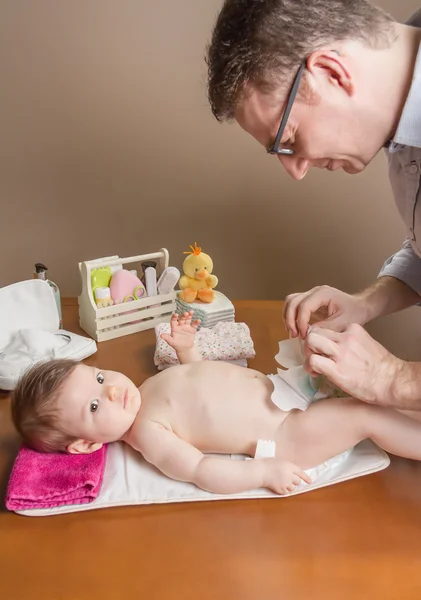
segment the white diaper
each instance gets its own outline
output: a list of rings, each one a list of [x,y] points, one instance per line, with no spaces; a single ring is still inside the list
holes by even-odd
[[[266,376],[270,379],[274,386],[271,398],[274,404],[283,411],[288,412],[295,409],[305,411],[312,402],[318,399],[318,395],[311,390],[306,394],[300,387],[301,380],[305,381],[308,376],[302,367],[295,367],[284,372],[286,376],[279,374],[273,375],[273,374]]]

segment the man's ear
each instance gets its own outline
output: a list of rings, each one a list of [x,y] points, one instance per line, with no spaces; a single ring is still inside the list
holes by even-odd
[[[353,96],[355,92],[355,84],[349,67],[341,54],[335,50],[320,49],[312,53],[307,60],[307,70],[315,77],[319,75],[327,76],[330,84],[342,88],[349,96]]]
[[[94,452],[98,450],[102,447],[103,443],[96,443],[90,442],[80,439],[69,444],[66,449],[68,453],[73,454],[89,454]]]

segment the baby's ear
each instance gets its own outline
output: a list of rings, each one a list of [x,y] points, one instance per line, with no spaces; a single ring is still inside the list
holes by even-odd
[[[98,443],[90,442],[80,439],[75,441],[68,445],[66,449],[68,453],[73,454],[89,454],[94,452],[98,450],[102,447],[103,443]]]

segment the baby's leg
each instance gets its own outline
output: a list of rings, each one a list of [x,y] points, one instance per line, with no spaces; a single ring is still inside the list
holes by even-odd
[[[421,411],[405,410],[399,410],[400,413],[404,414],[409,417],[418,421],[421,421]]]
[[[352,398],[324,399],[310,406],[305,412],[293,411],[279,428],[276,437],[277,455],[296,464],[302,468],[310,468],[352,447],[364,439],[371,438],[383,449],[396,455],[421,461],[421,423],[395,410],[366,404]]]

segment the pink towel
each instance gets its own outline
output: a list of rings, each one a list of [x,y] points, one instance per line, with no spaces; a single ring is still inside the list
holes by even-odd
[[[50,508],[70,504],[82,504],[92,502],[98,495],[101,487],[106,461],[106,446],[91,454],[83,454],[75,455],[60,453],[43,453],[35,451],[25,446],[22,446],[15,461],[10,478],[6,498],[6,506],[10,511],[43,508]]]

